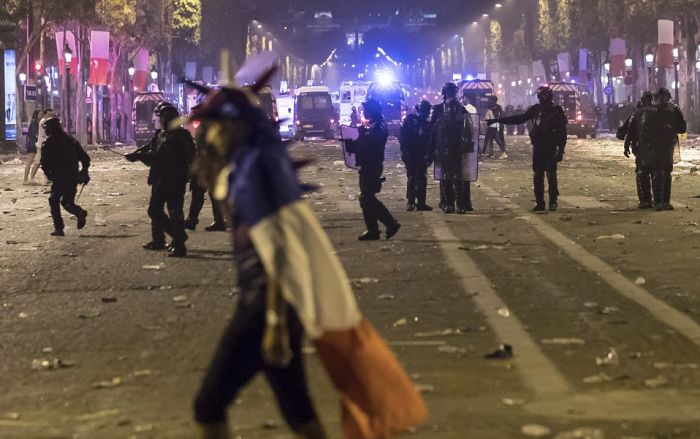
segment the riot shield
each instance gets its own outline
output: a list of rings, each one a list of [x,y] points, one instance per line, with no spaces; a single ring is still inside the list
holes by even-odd
[[[478,177],[478,160],[480,145],[483,141],[483,135],[480,129],[480,118],[478,114],[464,114],[464,125],[462,129],[461,141],[459,143],[459,147],[447,148],[440,144],[441,139],[439,133],[437,140],[437,151],[434,163],[434,180],[445,180],[460,179],[464,181],[473,182],[477,181]]]
[[[341,143],[343,155],[343,159],[345,164],[348,168],[357,170],[359,168],[356,163],[356,154],[349,152],[346,142],[356,140],[359,138],[359,131],[357,127],[353,127],[342,125],[340,126],[341,136]]]

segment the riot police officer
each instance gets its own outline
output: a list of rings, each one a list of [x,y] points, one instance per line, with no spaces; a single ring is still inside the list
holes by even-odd
[[[427,183],[427,169],[431,162],[429,138],[429,119],[431,104],[425,100],[421,100],[415,107],[413,112],[406,117],[401,128],[400,137],[400,143],[401,157],[406,167],[407,177],[407,211],[431,211],[432,207],[426,205]]]
[[[61,214],[61,206],[70,213],[77,217],[77,228],[81,229],[85,226],[88,213],[75,203],[78,184],[87,184],[90,180],[88,170],[91,160],[78,141],[64,131],[58,118],[53,117],[48,119],[42,124],[47,136],[42,144],[41,166],[47,178],[52,182],[49,203],[55,230],[50,234],[54,236],[64,236],[64,224]],[[79,172],[78,163],[82,164]]]
[[[686,133],[687,125],[683,115],[678,106],[671,102],[671,94],[669,90],[662,87],[657,92],[656,136],[654,148],[655,152],[652,167],[652,184],[654,196],[654,209],[659,210],[673,210],[670,200],[671,194],[672,173],[674,161],[674,151],[678,146],[678,134]]]
[[[638,209],[648,209],[653,207],[652,201],[651,184],[651,168],[643,164],[640,155],[640,125],[645,113],[649,111],[655,111],[653,104],[654,97],[652,93],[647,91],[641,96],[634,114],[628,118],[626,122],[617,130],[617,138],[624,141],[624,156],[629,158],[630,152],[635,155],[635,165],[636,185],[639,202]]]
[[[388,137],[388,130],[382,115],[382,108],[376,100],[369,99],[362,104],[364,116],[368,119],[369,125],[365,127],[360,127],[358,140],[352,141],[347,141],[347,149],[356,155],[356,162],[359,167],[360,203],[367,231],[357,238],[363,241],[376,240],[380,239],[378,221],[384,224],[386,228],[386,238],[389,239],[397,233],[401,225],[391,214],[382,202],[376,198],[376,194],[380,192],[383,180],[382,176],[385,147]]]
[[[430,123],[431,131],[431,150],[435,156],[436,176],[440,183],[440,207],[444,213],[455,213],[462,214],[473,210],[470,193],[470,184],[463,172],[463,165],[466,151],[462,150],[459,140],[464,134],[460,131],[463,126],[458,120],[468,114],[467,109],[457,100],[458,88],[456,84],[449,82],[442,87],[443,103],[433,107]],[[452,120],[458,123],[447,123]]]
[[[180,126],[170,127],[171,123],[180,116],[178,110],[170,104],[165,103],[156,107],[156,113],[161,129],[147,146],[125,156],[130,161],[140,160],[150,167],[148,178],[148,183],[152,188],[148,211],[151,220],[152,240],[143,246],[148,250],[161,250],[166,248],[165,232],[173,238],[172,243],[168,249],[168,256],[183,257],[187,254],[185,244],[186,238],[183,209],[185,191],[191,162],[195,152],[193,140],[189,132]],[[168,215],[163,211],[167,205]]]
[[[533,147],[533,168],[534,176],[533,180],[536,205],[532,211],[542,211],[546,209],[544,198],[544,179],[546,174],[548,182],[549,204],[549,211],[555,211],[558,206],[558,196],[557,163],[562,161],[567,140],[567,118],[561,106],[554,105],[552,88],[546,86],[540,86],[537,91],[539,103],[529,107],[524,114],[496,119],[488,119],[487,123],[497,122],[518,125],[528,121],[532,121],[532,128],[529,133]]]

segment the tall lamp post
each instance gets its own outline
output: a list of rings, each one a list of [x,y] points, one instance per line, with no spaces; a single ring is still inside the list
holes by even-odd
[[[648,53],[645,55],[645,59],[647,70],[647,86],[650,91],[652,87],[652,70],[654,62],[654,56],[652,53]]]
[[[679,52],[678,48],[673,48],[674,74],[674,90],[675,102],[678,106],[679,102],[679,78],[678,74],[679,68]]]
[[[630,79],[632,81],[633,89],[633,99],[635,100],[637,99],[636,86],[636,79],[632,72],[633,70],[633,60],[630,58],[626,58],[624,62],[625,62],[625,69],[627,73],[627,78],[630,78],[625,83],[629,83]]]
[[[66,128],[69,133],[71,132],[72,123],[71,120],[71,100],[70,77],[70,66],[72,59],[73,54],[68,44],[65,44],[64,49],[65,72],[66,82],[66,102],[67,106],[66,119]]]
[[[127,70],[129,81],[128,83],[129,87],[129,107],[128,111],[129,117],[126,123],[125,131],[127,140],[131,141],[132,130],[133,110],[133,96],[134,90],[133,81],[135,73],[135,67],[132,61]]]
[[[607,86],[608,90],[607,97],[607,103],[609,104],[613,102],[614,87],[613,87],[610,67],[610,63],[611,62],[607,61],[604,64],[604,68],[607,79]]]

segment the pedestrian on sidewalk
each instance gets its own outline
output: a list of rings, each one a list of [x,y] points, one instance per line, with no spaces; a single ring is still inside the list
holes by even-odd
[[[64,236],[64,224],[61,214],[61,206],[77,218],[77,229],[81,229],[85,226],[88,212],[75,203],[78,184],[86,185],[90,180],[88,172],[90,164],[90,158],[78,141],[64,131],[59,119],[54,117],[45,121],[43,127],[46,131],[46,138],[42,149],[41,166],[47,178],[52,182],[49,203],[54,226],[53,236]],[[78,163],[82,164],[79,170]]]
[[[312,402],[305,374],[302,341],[305,334],[315,344],[319,357],[336,387],[343,395],[342,429],[345,437],[387,438],[421,422],[427,414],[424,404],[405,372],[359,310],[348,279],[328,238],[303,195],[306,188],[300,183],[295,170],[303,164],[292,161],[273,124],[249,96],[257,91],[254,87],[249,91],[225,87],[211,94],[196,117],[207,121],[207,153],[199,169],[202,178],[218,192],[225,191],[231,204],[234,255],[240,292],[235,313],[221,340],[195,399],[194,410],[199,439],[227,439],[231,438],[226,412],[241,390],[260,372],[264,373],[284,418],[296,437],[302,439],[327,439],[327,435]],[[261,79],[254,84],[267,83]]]
[[[360,126],[359,131],[359,139],[352,141],[347,141],[346,146],[349,152],[356,154],[356,162],[359,167],[360,203],[366,228],[366,231],[357,238],[362,241],[380,240],[379,221],[386,227],[386,238],[389,239],[397,233],[401,225],[391,214],[386,207],[376,196],[381,190],[382,184],[385,179],[382,175],[385,156],[385,147],[388,137],[388,130],[382,115],[382,109],[379,103],[371,98],[362,104],[364,117],[368,119],[368,126]]]
[[[546,207],[544,199],[544,183],[545,173],[548,181],[549,211],[555,211],[558,207],[558,196],[557,163],[562,161],[567,140],[567,118],[561,106],[553,104],[553,90],[547,86],[540,86],[537,91],[539,103],[529,107],[525,113],[508,117],[486,120],[487,124],[496,123],[513,124],[517,125],[529,121],[533,124],[529,133],[533,147],[533,160],[532,164],[534,175],[533,180],[536,205],[532,211],[545,211]]]
[[[30,172],[36,156],[37,150],[37,145],[39,129],[39,116],[41,111],[37,109],[33,112],[28,129],[25,147],[25,168],[24,172],[23,185],[28,185]],[[37,160],[34,166],[35,172],[39,165],[39,160]]]
[[[428,206],[426,202],[427,192],[427,171],[432,160],[429,139],[430,132],[429,119],[431,104],[425,100],[421,100],[415,107],[413,112],[406,117],[401,128],[399,140],[402,160],[405,164],[407,176],[407,211],[431,211],[432,207]]]

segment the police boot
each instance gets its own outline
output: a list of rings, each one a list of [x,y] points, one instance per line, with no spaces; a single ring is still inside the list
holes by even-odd
[[[648,173],[638,170],[636,173],[636,184],[638,197],[639,201],[638,208],[641,209],[649,209],[653,207],[652,200],[651,191],[651,187]]]
[[[652,175],[652,188],[654,205],[654,209],[658,211],[663,210],[663,204],[664,189],[665,177],[661,171],[654,171]]]
[[[417,211],[432,211],[433,209],[432,207],[426,204],[427,192],[426,182],[424,180],[416,190],[417,194]]]
[[[197,439],[230,439],[231,437],[230,432],[226,423],[218,423],[214,424],[197,424]]]
[[[439,207],[444,213],[446,208],[446,204],[445,197],[446,199],[445,190],[445,183],[442,179],[439,182],[439,192],[440,198],[439,203]]]
[[[674,210],[674,209],[670,202],[671,192],[672,180],[672,176],[671,172],[665,172],[664,176],[663,201],[663,209],[666,210]]]
[[[175,243],[175,242],[169,247],[168,252],[168,257],[186,257],[187,255],[187,250],[184,244],[185,243]]]
[[[196,218],[189,217],[185,219],[184,224],[184,225],[186,229],[194,231],[195,230],[198,223],[198,219]]]
[[[226,224],[222,222],[216,222],[211,223],[209,226],[205,227],[205,231],[209,232],[214,231],[225,231],[226,229]]]
[[[416,182],[414,177],[409,177],[407,181],[407,192],[406,196],[407,200],[407,211],[414,211],[416,207],[416,202],[415,204],[416,198]]]
[[[163,242],[157,241],[151,241],[142,245],[143,248],[147,250],[162,250],[166,249],[166,245],[164,241]]]
[[[89,213],[85,210],[80,210],[82,211],[77,214],[77,229],[81,229],[85,227],[88,214]]]
[[[545,211],[546,209],[544,198],[544,172],[535,172],[533,179],[534,191],[536,206],[531,211],[538,212]]]
[[[455,192],[454,181],[450,180],[443,181],[444,199],[443,208],[443,212],[447,214],[451,214],[455,212],[455,199],[456,195]]]
[[[558,207],[558,194],[559,196],[558,187],[558,179],[556,171],[551,172],[547,172],[548,185],[549,201],[549,211],[556,211]]]

